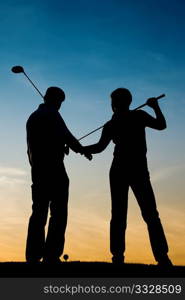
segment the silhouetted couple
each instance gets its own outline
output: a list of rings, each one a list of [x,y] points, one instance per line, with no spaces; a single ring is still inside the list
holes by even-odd
[[[155,98],[148,99],[147,104],[154,109],[156,118],[141,110],[135,111],[128,110],[132,100],[132,96],[128,89],[121,88],[117,89],[111,94],[113,115],[111,120],[105,124],[99,142],[96,144],[84,147],[75,139],[66,126],[58,111],[62,102],[65,97],[64,92],[58,88],[52,87],[47,90],[44,100],[45,103],[40,105],[38,109],[29,117],[27,124],[27,135],[29,159],[32,167],[32,179],[33,183],[32,188],[33,210],[29,223],[26,254],[26,258],[28,262],[38,262],[42,257],[45,262],[57,262],[63,251],[65,231],[67,220],[68,187],[69,181],[63,163],[65,145],[67,145],[74,151],[83,154],[89,159],[92,159],[91,154],[102,152],[112,140],[115,145],[114,156],[110,172],[110,184],[112,204],[112,215],[110,225],[110,249],[113,263],[124,263],[125,239],[125,235],[127,220],[128,192],[130,186],[135,195],[141,210],[142,215],[147,225],[152,249],[154,256],[160,266],[170,266],[171,262],[167,256],[168,246],[156,206],[156,202],[150,181],[146,156],[147,150],[145,134],[145,127],[161,130],[166,129],[166,123],[163,115]],[[45,228],[49,206],[51,215],[49,222],[48,232],[45,239]]]

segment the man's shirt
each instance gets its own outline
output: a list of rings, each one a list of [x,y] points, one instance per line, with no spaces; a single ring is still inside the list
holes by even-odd
[[[28,154],[31,165],[56,164],[63,160],[64,156],[64,146],[67,145],[75,152],[81,152],[82,148],[80,144],[68,129],[66,125],[59,112],[51,107],[50,105],[44,104],[40,104],[37,110],[31,114],[27,122],[26,126],[27,132],[27,136]]]
[[[98,143],[93,145],[87,146],[86,149],[93,153],[98,153],[104,150],[111,141],[115,144],[114,155],[116,157],[125,160],[125,161],[130,160],[138,161],[138,160],[146,157],[147,149],[145,128],[148,127],[156,129],[159,129],[159,121],[144,111],[139,110],[137,111],[128,111],[123,113],[119,113],[113,115],[112,119],[105,124],[102,131],[102,134]]]

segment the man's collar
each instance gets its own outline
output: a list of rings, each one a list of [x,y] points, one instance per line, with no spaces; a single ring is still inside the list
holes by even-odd
[[[58,112],[58,110],[54,107],[51,105],[45,103],[41,103],[38,108],[40,110],[45,110],[54,112]]]

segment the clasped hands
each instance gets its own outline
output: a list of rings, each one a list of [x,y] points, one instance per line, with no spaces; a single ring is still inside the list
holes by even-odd
[[[92,160],[93,157],[92,154],[86,149],[87,148],[82,146],[82,151],[84,152],[80,153],[85,156],[88,160]]]
[[[92,160],[93,157],[91,153],[87,150],[85,146],[82,146],[81,149],[80,154],[85,156],[88,160]],[[69,146],[65,145],[64,150],[65,155],[69,155]]]

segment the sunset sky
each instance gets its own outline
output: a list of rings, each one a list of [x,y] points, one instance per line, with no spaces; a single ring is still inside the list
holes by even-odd
[[[184,137],[185,127],[185,20],[184,16],[185,4],[183,0],[170,1],[166,0],[51,0],[1,0],[0,5],[0,172],[0,261],[23,261],[28,220],[31,212],[30,168],[26,153],[26,133],[25,128],[26,120],[43,100],[30,85],[22,74],[15,75],[10,71],[13,65],[22,65],[27,73],[43,93],[50,86],[59,86],[66,91],[66,99],[60,111],[68,127],[77,138],[102,125],[111,118],[110,94],[115,88],[124,87],[129,88],[133,96],[132,108],[144,103],[147,98],[165,93],[167,97],[160,100],[160,106],[166,117],[168,128],[163,131],[147,130],[149,168],[159,210],[170,248],[169,255],[175,265],[185,265],[185,201],[185,141]],[[110,144],[104,152],[98,155],[90,162],[78,154],[71,153],[64,159],[70,182],[69,216],[64,253],[68,253],[70,260],[93,261],[110,261],[109,240],[110,198],[108,176],[114,145]],[[130,190],[127,235],[126,262],[155,263],[150,247],[146,226],[142,218],[136,201]],[[83,140],[83,146],[98,141],[101,131]],[[145,108],[146,112],[152,113],[151,108]]]

